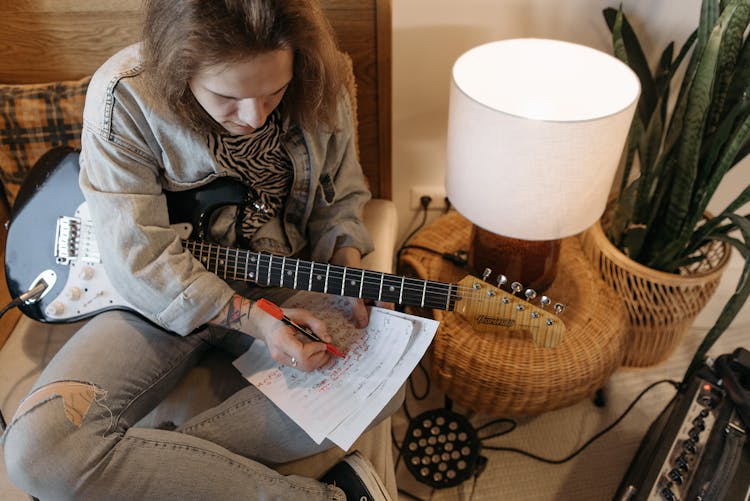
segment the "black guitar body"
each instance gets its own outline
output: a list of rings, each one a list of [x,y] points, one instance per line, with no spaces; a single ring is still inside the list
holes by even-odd
[[[20,189],[13,207],[11,220],[6,243],[5,267],[7,283],[11,296],[15,298],[28,290],[43,271],[51,270],[59,277],[66,277],[69,271],[69,266],[57,264],[53,258],[55,245],[56,224],[59,214],[73,214],[82,201],[77,181],[79,172],[78,153],[71,148],[64,147],[51,150],[43,155],[28,175]],[[19,306],[25,315],[37,320],[45,321],[44,309],[47,305],[47,299],[61,294],[65,279],[57,281],[51,290],[38,302]],[[30,203],[32,199],[42,192],[47,203]]]
[[[79,167],[79,152],[69,147],[58,147],[45,153],[29,173],[18,194],[14,205],[7,239],[5,265],[8,288],[12,297],[17,297],[31,288],[42,272],[53,273],[58,278],[51,289],[37,302],[19,307],[27,316],[42,322],[68,322],[88,317],[88,314],[55,320],[44,312],[54,299],[61,296],[69,273],[75,271],[75,266],[57,263],[54,258],[57,219],[62,215],[72,215],[84,201],[78,185]],[[248,190],[240,183],[228,178],[221,178],[203,187],[180,192],[167,192],[170,223],[189,223],[194,227],[190,238],[206,240],[206,229],[214,210],[220,207],[245,203]],[[110,309],[122,308],[121,304],[113,304]]]

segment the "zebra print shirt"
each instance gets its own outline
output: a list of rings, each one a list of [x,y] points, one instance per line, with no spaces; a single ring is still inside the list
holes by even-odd
[[[293,168],[288,154],[281,144],[281,137],[283,132],[281,115],[278,109],[270,115],[265,124],[250,135],[236,136],[212,134],[209,139],[209,146],[217,162],[223,167],[237,174],[249,189],[249,204],[237,212],[235,224],[236,237],[241,244],[247,246],[255,232],[264,224],[281,213],[290,190],[293,179]],[[253,207],[253,201],[264,206],[264,210],[258,210]]]

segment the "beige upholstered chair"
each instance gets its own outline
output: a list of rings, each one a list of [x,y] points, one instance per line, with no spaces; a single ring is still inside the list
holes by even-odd
[[[35,84],[77,80],[91,74],[109,55],[138,39],[141,0],[122,0],[118,2],[101,2],[94,0],[80,0],[76,2],[35,1],[18,3],[4,11],[0,24],[0,46],[4,49],[0,62],[0,89],[8,84]],[[390,201],[390,106],[390,0],[322,0],[321,4],[337,34],[341,50],[348,54],[352,61],[355,79],[360,159],[375,198],[365,207],[364,217],[376,243],[376,251],[365,258],[365,268],[391,272],[397,225],[394,203]],[[11,312],[0,320],[0,407],[6,420],[10,419],[44,366],[80,325],[76,324],[43,324]],[[153,426],[167,420],[179,423],[209,406],[217,403],[235,389],[227,382],[237,378],[224,378],[216,363],[223,355],[217,351],[206,359],[187,376],[167,399],[138,425]],[[386,420],[362,436],[354,446],[365,453],[381,473],[395,499],[396,491],[390,442],[390,420]],[[317,477],[345,453],[335,449],[320,455],[280,467],[280,471]],[[0,163],[7,184],[21,181],[22,174],[16,168],[3,164],[0,150]],[[24,495],[10,485],[3,467],[0,471],[0,491]],[[9,301],[4,276],[0,280],[0,308]],[[8,220],[8,206],[0,206],[0,219]],[[0,250],[4,254],[5,229]],[[0,149],[10,148],[7,139]]]

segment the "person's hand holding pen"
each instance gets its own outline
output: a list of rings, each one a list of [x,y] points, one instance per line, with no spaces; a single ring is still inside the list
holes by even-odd
[[[325,323],[316,317],[307,309],[281,308],[264,299],[259,299],[253,306],[253,314],[262,315],[275,321],[269,332],[264,339],[273,359],[281,363],[306,372],[318,369],[328,363],[333,354],[342,355],[337,349],[330,344],[332,340],[326,329]]]
[[[278,313],[270,314],[259,306],[259,301],[254,301],[239,294],[235,294],[210,323],[241,332],[263,341],[268,348],[272,358],[279,363],[305,371],[313,371],[323,366],[329,362],[331,354],[328,350],[326,343],[330,343],[331,339],[327,332],[325,323],[313,315],[310,311],[303,309],[279,309],[289,320],[303,328],[309,328],[321,341],[314,341],[302,336],[297,329],[280,320]]]

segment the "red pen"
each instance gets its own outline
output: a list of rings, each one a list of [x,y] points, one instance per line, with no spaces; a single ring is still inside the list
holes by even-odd
[[[313,332],[310,330],[303,327],[292,320],[283,313],[282,309],[273,303],[261,297],[256,303],[261,309],[275,318],[282,321],[287,325],[292,327],[305,336],[314,341],[324,343],[326,346],[327,351],[338,357],[344,358],[344,356],[338,349],[329,343],[326,343]]]

